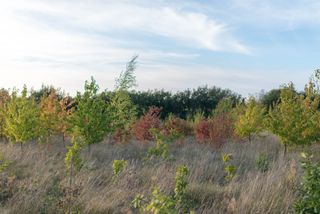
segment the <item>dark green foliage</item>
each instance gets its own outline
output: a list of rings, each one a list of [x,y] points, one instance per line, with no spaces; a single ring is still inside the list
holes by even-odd
[[[261,104],[263,104],[267,109],[272,108],[279,102],[280,98],[281,89],[273,89],[265,93],[260,96],[260,100]]]
[[[150,106],[156,106],[162,108],[162,113],[161,115],[162,119],[167,117],[171,113],[180,118],[185,119],[189,116],[194,116],[200,109],[206,117],[210,115],[219,102],[221,100],[228,97],[232,100],[234,104],[241,100],[241,96],[227,89],[223,89],[216,87],[210,87],[205,86],[193,90],[189,89],[174,94],[170,92],[162,90],[157,90],[141,92],[133,91],[129,93],[133,102],[138,108],[138,113],[140,117],[143,113],[143,112],[147,111]]]
[[[38,90],[33,90],[30,92],[31,94],[30,96],[34,98],[34,99],[37,103],[41,103],[40,102],[43,97],[48,97],[53,91],[56,92],[57,98],[60,102],[64,96],[62,92],[58,89],[55,89],[55,87],[51,85],[51,86],[46,85],[42,85],[40,89]]]

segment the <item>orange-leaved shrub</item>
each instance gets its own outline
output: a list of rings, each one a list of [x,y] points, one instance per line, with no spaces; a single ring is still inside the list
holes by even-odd
[[[136,139],[141,141],[152,140],[153,138],[152,132],[150,131],[152,128],[156,128],[159,129],[161,125],[160,115],[161,109],[157,107],[153,106],[151,106],[148,111],[133,124],[133,133]]]

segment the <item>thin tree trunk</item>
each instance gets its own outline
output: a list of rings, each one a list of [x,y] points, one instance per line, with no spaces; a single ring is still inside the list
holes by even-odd
[[[69,206],[68,213],[71,214],[72,212],[72,197],[73,191],[72,187],[73,175],[73,157],[72,155],[70,169],[69,185]]]
[[[284,144],[284,155],[283,153],[284,157],[285,157],[287,153],[287,144]]]

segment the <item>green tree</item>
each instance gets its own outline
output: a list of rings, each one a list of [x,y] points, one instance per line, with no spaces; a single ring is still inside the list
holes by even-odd
[[[294,207],[297,213],[306,214],[318,214],[320,211],[320,162],[316,162],[314,163],[312,159],[314,157],[310,154],[306,153],[302,153],[302,156],[304,159],[302,163],[302,167],[304,171],[304,176],[302,177],[302,181],[301,185],[299,189],[298,199],[294,205]]]
[[[83,161],[81,157],[81,152],[83,147],[83,143],[80,138],[74,137],[72,137],[71,144],[72,145],[67,148],[68,149],[64,160],[65,162],[65,166],[69,175],[69,189],[67,193],[68,193],[68,212],[69,214],[73,213],[72,210],[72,205],[74,201],[73,199],[74,195],[74,188],[73,186],[76,173],[77,172],[81,169],[83,165]]]
[[[249,141],[251,141],[251,138],[253,134],[257,134],[263,130],[263,125],[262,125],[264,120],[266,111],[264,107],[259,104],[253,97],[250,97],[247,104],[246,105],[245,110],[242,115],[239,116],[238,120],[235,125],[235,133],[241,137],[248,137]]]
[[[102,141],[108,130],[107,128],[109,125],[109,118],[107,109],[107,105],[102,96],[98,94],[99,87],[93,77],[91,77],[91,81],[86,81],[84,89],[85,89],[84,93],[82,94],[78,91],[75,101],[77,104],[75,112],[71,115],[69,120],[71,129],[71,134],[74,136],[80,137],[88,147],[90,152],[90,145],[97,143]]]
[[[27,89],[25,85],[20,97],[15,89],[12,93],[10,101],[5,105],[5,111],[4,115],[5,121],[4,127],[5,131],[7,137],[17,143],[20,143],[22,150],[22,144],[37,137],[38,137],[39,117],[39,109],[34,100],[34,99],[27,97]]]
[[[5,136],[5,132],[4,128],[5,122],[5,106],[8,101],[9,103],[10,98],[10,94],[9,94],[8,90],[2,88],[1,90],[0,88],[0,138],[6,137]]]
[[[312,94],[308,92],[313,91],[309,87],[313,86],[309,84],[306,88],[307,90],[306,97],[302,95],[298,95],[295,91],[294,86],[292,83],[282,88],[280,96],[280,103],[273,108],[269,110],[268,119],[266,120],[266,124],[269,130],[276,135],[280,137],[281,141],[285,146],[284,153],[287,153],[287,146],[300,145],[304,145],[309,144],[315,141],[319,140],[319,113],[317,109],[319,104],[319,97],[313,97],[312,99]]]
[[[137,114],[136,106],[133,103],[130,97],[128,90],[137,85],[135,75],[134,77],[134,72],[136,68],[136,61],[138,56],[136,55],[130,60],[126,66],[126,70],[120,73],[120,77],[116,79],[115,91],[111,94],[110,99],[109,106],[109,110],[108,110],[111,114],[112,119],[111,128],[120,142],[124,142],[130,134],[130,130],[133,123],[135,122]]]

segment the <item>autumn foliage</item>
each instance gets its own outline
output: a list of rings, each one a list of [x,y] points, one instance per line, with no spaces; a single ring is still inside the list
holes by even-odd
[[[137,140],[143,140],[141,141],[152,140],[153,138],[153,136],[150,130],[153,128],[160,128],[161,123],[160,116],[161,109],[157,107],[153,106],[149,108],[149,109],[143,116],[134,123],[133,128],[133,132]]]

